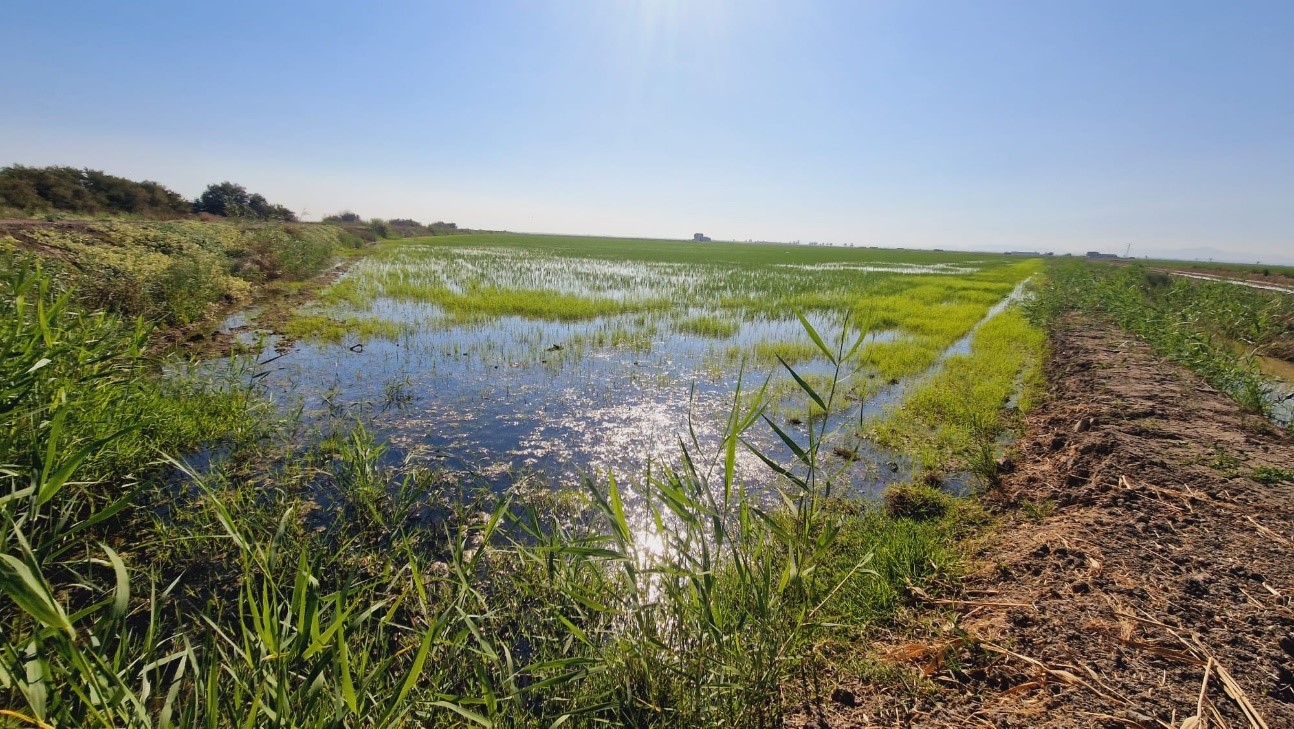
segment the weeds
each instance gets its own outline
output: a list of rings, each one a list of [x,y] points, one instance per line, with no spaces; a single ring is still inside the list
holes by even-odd
[[[76,285],[79,302],[89,309],[104,309],[128,316],[142,316],[151,321],[169,325],[192,323],[210,314],[219,304],[243,301],[250,296],[253,286],[273,281],[299,282],[320,274],[346,245],[342,230],[328,226],[288,224],[247,224],[183,221],[148,223],[99,222],[72,229],[36,228],[18,233],[24,246],[44,252],[47,266],[59,266],[63,276]]]
[[[1055,501],[1048,499],[1039,500],[1029,499],[1024,499],[1019,504],[1021,511],[1030,519],[1036,522],[1041,522],[1055,512],[1056,506]]]
[[[1251,474],[1251,478],[1260,483],[1267,484],[1273,484],[1284,481],[1287,482],[1294,482],[1294,470],[1287,468],[1264,466],[1259,466],[1254,468]]]
[[[950,497],[937,488],[927,484],[916,483],[891,486],[884,492],[883,497],[887,512],[893,517],[923,520],[940,517],[946,514],[949,509]]]
[[[1219,444],[1214,446],[1214,455],[1213,459],[1209,461],[1207,465],[1212,468],[1227,473],[1236,473],[1244,463],[1243,459],[1236,454],[1229,451],[1223,446]]]

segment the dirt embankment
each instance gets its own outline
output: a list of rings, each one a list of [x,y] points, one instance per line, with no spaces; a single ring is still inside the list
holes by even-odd
[[[1031,416],[1016,468],[988,501],[1003,513],[1004,524],[946,614],[930,613],[936,626],[917,639],[907,637],[881,649],[884,657],[912,675],[925,674],[936,691],[846,681],[832,696],[796,719],[807,726],[1068,727],[1294,727],[1294,487],[1278,469],[1294,469],[1294,437],[1263,419],[1240,412],[1234,403],[1187,371],[1155,360],[1146,347],[1112,327],[1067,319],[1053,336],[1048,403]]]

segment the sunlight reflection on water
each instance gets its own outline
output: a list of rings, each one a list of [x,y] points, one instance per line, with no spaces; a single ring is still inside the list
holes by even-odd
[[[641,477],[650,465],[678,463],[685,445],[697,462],[712,463],[738,386],[739,355],[761,342],[808,342],[800,323],[793,318],[725,316],[737,326],[732,336],[708,338],[677,330],[679,318],[712,313],[699,305],[667,314],[626,314],[587,321],[557,322],[506,316],[477,321],[459,321],[432,304],[403,302],[377,296],[366,307],[366,315],[416,325],[398,340],[344,341],[340,344],[292,343],[267,368],[258,385],[286,408],[299,408],[304,426],[326,432],[360,419],[394,446],[390,458],[424,461],[506,490],[521,474],[538,474],[558,486],[574,486],[589,475],[601,481],[609,470],[626,481]],[[739,269],[519,256],[486,249],[455,249],[367,264],[357,286],[379,286],[382,279],[444,282],[453,276],[496,285],[638,297],[675,295],[682,301],[706,301],[723,292],[751,295],[755,273]],[[862,443],[856,460],[832,456],[830,444],[822,450],[842,492],[867,496],[912,475],[905,457]],[[899,402],[919,376],[882,387],[863,404],[842,402],[825,429],[833,433],[852,433],[852,424]],[[825,264],[780,264],[771,268],[961,274],[979,270],[970,264]],[[794,456],[767,425],[758,422],[745,438],[767,456],[788,465]],[[740,448],[735,468],[740,480],[765,488],[774,482],[774,473],[746,448]],[[774,416],[793,439],[806,443],[807,397],[797,419],[784,409]],[[788,379],[777,365],[747,367],[744,389],[747,394],[770,377]],[[795,366],[801,375],[829,376],[830,365],[822,357]],[[758,280],[768,286],[806,275],[800,270],[771,273],[766,267]],[[813,325],[826,334],[836,328],[829,316],[810,314]],[[969,349],[969,334],[944,353],[949,356]],[[897,338],[896,331],[871,332],[871,342]],[[270,337],[261,358],[268,360],[279,342]],[[1019,295],[1019,288],[989,312],[990,317]],[[242,317],[228,322],[232,329],[247,322]]]
[[[751,322],[730,339],[714,340],[669,332],[654,336],[645,347],[589,347],[573,343],[615,322],[550,323],[507,317],[486,325],[422,329],[397,341],[372,340],[354,352],[348,346],[296,342],[271,365],[260,386],[285,407],[300,406],[304,424],[324,428],[348,418],[362,418],[397,449],[392,456],[420,458],[506,488],[517,473],[540,473],[559,485],[576,485],[584,476],[613,472],[630,479],[645,471],[649,463],[677,463],[681,443],[699,443],[698,461],[718,446],[737,385],[738,363],[720,360],[724,348],[799,330],[799,322],[775,321]],[[856,490],[867,494],[905,475],[860,459],[842,478]],[[739,477],[757,484],[770,484],[773,474],[753,453],[740,448],[737,463]],[[790,451],[762,425],[747,435],[750,440],[775,458],[789,461]],[[375,308],[406,320],[434,315],[434,307],[379,302]],[[747,371],[745,389],[757,388],[774,368],[767,365]],[[824,372],[823,363],[804,365],[804,372]],[[802,426],[786,426],[797,438],[807,437]],[[895,335],[887,331],[874,336],[879,341]]]

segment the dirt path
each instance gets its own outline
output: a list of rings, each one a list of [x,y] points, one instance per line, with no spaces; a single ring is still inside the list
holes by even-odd
[[[1156,361],[1145,346],[1109,326],[1063,321],[1052,341],[1048,403],[1031,417],[1016,469],[989,500],[1005,521],[956,603],[944,608],[927,604],[931,627],[921,638],[882,647],[881,654],[916,678],[907,688],[846,681],[825,701],[796,718],[796,726],[1063,727],[1294,727],[1294,485],[1255,468],[1294,468],[1294,437],[1260,418],[1239,412],[1234,403],[1185,370]],[[1193,725],[1186,720],[1199,710],[1209,722]]]

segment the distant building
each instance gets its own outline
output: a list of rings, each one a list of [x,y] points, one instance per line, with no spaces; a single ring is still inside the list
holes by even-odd
[[[1086,257],[1090,259],[1113,260],[1120,258],[1117,254],[1107,253],[1103,253],[1096,251],[1090,251],[1086,253]]]
[[[695,233],[693,237],[693,241],[698,242],[710,242],[711,238],[707,236],[702,233]]]

